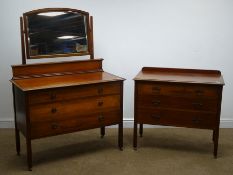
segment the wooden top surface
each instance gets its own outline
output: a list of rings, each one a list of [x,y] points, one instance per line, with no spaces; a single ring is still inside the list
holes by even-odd
[[[220,71],[216,70],[210,70],[190,69],[165,68],[145,67],[138,73],[138,74],[134,79],[134,80],[139,81],[149,81],[168,82],[187,83],[205,84],[209,84],[224,85],[224,81]]]
[[[67,75],[54,76],[44,77],[33,78],[19,79],[15,79],[10,81],[19,88],[24,91],[38,90],[45,89],[62,87],[66,87],[73,86],[90,84],[107,82],[114,81],[123,81],[124,79],[106,72],[100,71],[101,72],[96,72],[82,73]]]

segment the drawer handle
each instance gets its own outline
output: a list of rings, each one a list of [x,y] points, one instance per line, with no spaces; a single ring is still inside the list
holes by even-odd
[[[159,87],[152,87],[152,91],[157,92],[157,93],[160,92],[161,88]]]
[[[50,100],[55,100],[56,98],[56,94],[51,94],[50,98],[52,99]]]
[[[98,106],[103,106],[103,101],[99,101],[98,104]]]
[[[52,123],[51,126],[52,129],[57,129],[59,127],[58,123]]]
[[[51,113],[56,113],[57,111],[57,109],[56,108],[52,108],[51,111]]]
[[[103,94],[103,87],[99,87],[101,88],[98,88],[98,94]]]
[[[160,120],[161,116],[159,115],[152,114],[151,117],[157,120]]]
[[[153,103],[152,104],[155,106],[159,106],[161,101],[159,100],[155,100],[151,102]]]
[[[195,103],[191,103],[196,107],[201,108],[203,107],[203,104],[198,102],[193,102]]]
[[[192,119],[192,122],[196,124],[199,124],[201,120],[200,119],[195,117],[195,118]]]
[[[205,92],[201,90],[197,90],[195,91],[197,95],[198,96],[202,96],[204,93]]]
[[[104,120],[104,116],[102,115],[101,114],[98,118],[99,122],[105,121]]]

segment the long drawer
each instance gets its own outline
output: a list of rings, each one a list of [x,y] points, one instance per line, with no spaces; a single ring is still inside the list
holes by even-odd
[[[100,96],[112,94],[120,94],[120,83],[118,82],[113,82],[111,83],[105,83],[90,85],[86,85],[73,87],[59,88],[55,89],[51,89],[36,91],[29,92],[28,96],[29,102],[29,104],[35,104],[52,102],[59,101],[81,98],[85,97]]]
[[[194,112],[179,110],[175,110],[159,109],[149,110],[146,108],[139,108],[137,112],[137,119],[138,123],[150,124],[161,125],[166,125],[182,127],[200,128],[207,129],[213,129],[215,126],[216,120],[216,116],[217,114],[206,112]]]
[[[98,97],[94,97],[78,99],[68,100],[59,102],[49,103],[35,104],[30,106],[29,111],[30,121],[33,122],[46,121],[50,121],[55,119],[57,120],[61,120],[74,117],[82,116],[89,113],[95,113],[105,111],[119,110],[120,108],[120,95],[110,95],[108,96]]]
[[[106,126],[119,123],[122,119],[120,117],[120,110],[116,110],[112,111],[95,113],[88,114],[77,117],[74,117],[69,119],[57,120],[53,120],[46,122],[32,122],[31,125],[31,138],[33,139],[38,138],[55,135],[66,133],[83,130],[97,128],[97,127]]]
[[[196,85],[180,84],[174,83],[176,84],[172,84],[166,83],[168,84],[158,83],[145,82],[143,83],[138,83],[138,87],[137,92],[139,95],[158,95],[177,96],[189,97],[200,98],[217,98],[218,96],[218,88],[214,87],[215,86],[201,85]]]
[[[138,104],[137,102],[138,107],[142,107],[159,108],[165,108],[178,109],[182,109],[198,111],[204,111],[217,112],[217,106],[218,104],[216,99],[210,99],[196,98],[180,97],[174,96],[176,97],[170,96],[164,96],[160,95],[154,96],[145,95],[143,96],[139,96],[138,99]]]

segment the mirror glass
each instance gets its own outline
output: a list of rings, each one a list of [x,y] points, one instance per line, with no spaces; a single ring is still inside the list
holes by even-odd
[[[76,53],[82,55],[88,54],[87,26],[87,16],[83,14],[77,12],[65,11],[55,11],[53,12],[46,12],[34,14],[27,15],[27,25],[29,54],[31,58],[38,56],[48,55],[65,54],[74,54]]]

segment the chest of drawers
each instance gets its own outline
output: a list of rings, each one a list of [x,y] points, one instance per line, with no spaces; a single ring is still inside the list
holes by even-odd
[[[47,90],[46,92],[42,91],[35,92],[29,93],[29,115],[31,126],[31,139],[47,136],[70,132],[80,130],[90,129],[99,127],[103,127],[108,125],[117,124],[120,122],[120,85],[119,81],[114,83],[104,83],[100,84],[96,86],[90,85],[86,87],[75,87],[62,89],[57,89]],[[100,86],[102,90],[102,94],[99,90],[98,86]]]
[[[134,133],[134,147],[137,148],[137,125],[140,125],[139,133],[142,137],[143,131],[143,124],[161,125],[183,127],[206,129],[213,130],[214,152],[214,157],[218,156],[217,155],[219,128],[220,114],[221,108],[222,88],[224,84],[220,71],[201,70],[181,69],[157,68],[143,68],[142,70],[135,79],[135,100]]]
[[[118,145],[121,150],[123,146],[123,79],[103,71],[102,68],[102,60],[95,59],[97,60],[88,60],[75,62],[71,62],[69,67],[75,64],[76,70],[75,72],[55,74],[46,72],[52,70],[56,72],[61,68],[64,69],[64,64],[69,64],[69,63],[62,63],[26,65],[13,66],[13,79],[11,80],[13,86],[15,117],[16,147],[18,155],[20,152],[20,144],[19,131],[26,137],[28,165],[30,170],[32,166],[32,159],[31,140],[46,137],[69,133],[79,131],[96,128],[100,128],[101,137],[105,136],[105,126],[119,124]],[[85,70],[77,71],[84,66],[83,65],[84,62],[91,65]],[[33,74],[36,72],[42,72],[39,74]]]

